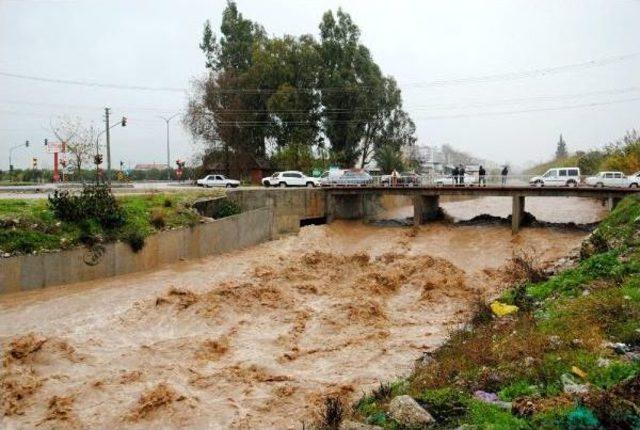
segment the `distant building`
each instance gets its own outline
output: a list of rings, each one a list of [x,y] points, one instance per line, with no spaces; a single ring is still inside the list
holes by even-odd
[[[134,166],[134,170],[148,171],[151,170],[165,170],[168,168],[166,164],[162,163],[150,163],[146,164],[137,164]]]

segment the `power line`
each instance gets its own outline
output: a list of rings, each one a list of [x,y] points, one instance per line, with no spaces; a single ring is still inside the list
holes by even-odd
[[[544,76],[571,71],[580,70],[603,66],[632,59],[640,56],[640,52],[614,56],[583,62],[528,70],[519,72],[509,72],[445,80],[437,80],[426,82],[420,82],[406,83],[405,86],[413,86],[417,88],[436,87],[477,83],[484,83]],[[101,88],[144,91],[179,92],[184,93],[187,89],[174,87],[157,87],[134,85],[128,85],[68,79],[46,77],[22,74],[0,71],[0,76],[8,77],[26,80],[62,84]],[[312,92],[316,91],[331,92],[347,92],[360,91],[368,86],[354,84],[348,87],[296,88],[290,91],[295,92]],[[277,92],[275,89],[252,88],[221,89],[218,93],[241,94],[267,94]]]

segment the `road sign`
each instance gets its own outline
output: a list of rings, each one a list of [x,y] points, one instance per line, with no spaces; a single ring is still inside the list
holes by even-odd
[[[64,147],[62,142],[48,142],[46,146],[46,149],[47,153],[59,153],[64,151]]]

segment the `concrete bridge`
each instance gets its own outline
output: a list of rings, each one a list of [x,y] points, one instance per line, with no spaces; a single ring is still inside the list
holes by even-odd
[[[244,211],[265,207],[271,208],[274,213],[272,230],[274,234],[297,232],[301,225],[322,219],[329,223],[335,219],[360,219],[367,220],[373,218],[380,207],[377,200],[384,195],[400,195],[409,197],[413,201],[414,213],[414,224],[419,225],[439,216],[439,197],[443,195],[460,196],[496,196],[512,198],[512,229],[515,234],[519,230],[524,214],[526,197],[556,197],[560,196],[594,198],[606,202],[611,210],[624,196],[638,191],[634,189],[608,188],[545,188],[523,187],[461,187],[446,186],[442,187],[341,187],[319,188],[258,188],[246,189],[240,188],[227,191],[228,197],[240,205]],[[200,213],[208,213],[205,201]]]
[[[626,195],[639,192],[630,188],[584,188],[558,187],[554,188],[520,187],[462,187],[446,186],[444,187],[334,187],[325,189],[327,202],[326,204],[327,222],[336,219],[368,219],[373,213],[376,198],[383,194],[402,195],[412,198],[414,209],[414,224],[419,225],[429,220],[434,219],[439,215],[439,197],[443,195],[464,196],[489,196],[512,197],[512,230],[514,234],[518,232],[524,216],[526,197],[580,197],[600,199],[606,201],[610,210]]]

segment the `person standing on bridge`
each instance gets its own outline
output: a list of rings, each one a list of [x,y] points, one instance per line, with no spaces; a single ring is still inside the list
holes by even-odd
[[[504,186],[507,184],[508,166],[505,165],[501,173],[502,179],[502,186]]]
[[[458,166],[455,166],[452,171],[452,175],[454,184],[456,187],[458,184],[459,174],[459,170]]]
[[[459,170],[459,184],[460,186],[464,186],[464,181],[465,169],[463,165],[461,164],[460,163]]]
[[[486,186],[486,171],[483,167],[482,165],[479,166],[478,175],[478,182],[479,186]]]

